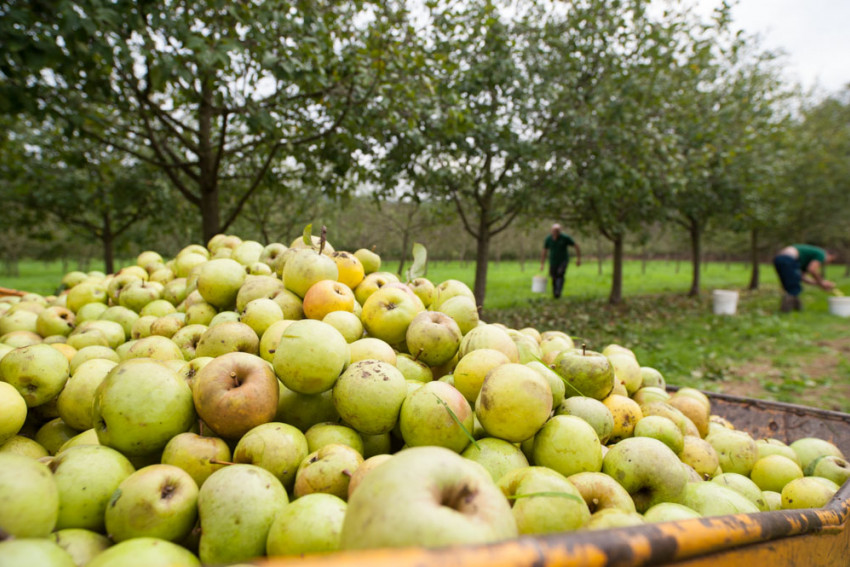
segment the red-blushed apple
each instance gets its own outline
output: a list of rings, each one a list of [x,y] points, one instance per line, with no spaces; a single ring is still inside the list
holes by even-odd
[[[354,292],[346,284],[331,280],[323,280],[313,284],[307,291],[303,298],[302,307],[306,318],[321,320],[328,314],[335,311],[342,311],[353,312],[355,300]]]
[[[349,501],[341,537],[341,549],[355,549],[414,546],[432,547],[457,544],[482,544],[517,537],[516,523],[508,503],[487,473],[478,465],[447,449],[436,447],[416,447],[401,451],[369,472],[352,494]]]
[[[349,346],[344,337],[333,327],[320,321],[308,319],[294,322],[285,329],[274,355],[273,365],[274,371],[287,388],[303,394],[316,394],[331,389],[350,360]]]
[[[506,363],[496,367],[486,375],[475,403],[475,414],[488,435],[514,442],[521,442],[533,436],[548,419],[552,408],[552,393],[547,380],[534,370],[517,363]]]
[[[210,362],[196,375],[193,386],[194,403],[200,418],[218,434],[226,438],[237,439],[255,427],[272,421],[277,411],[279,392],[279,383],[268,363],[259,357],[248,353],[233,352],[219,356]]]
[[[512,504],[512,512],[516,521],[519,534],[542,534],[577,530],[581,528],[589,521],[591,514],[580,492],[564,476],[553,470],[544,466],[534,466],[512,471],[503,476],[498,483],[499,487]]]
[[[149,455],[161,451],[172,436],[190,430],[196,419],[191,390],[182,378],[154,359],[134,359],[121,363],[112,369],[96,390],[92,408],[92,423],[101,444],[114,448],[129,456]]]

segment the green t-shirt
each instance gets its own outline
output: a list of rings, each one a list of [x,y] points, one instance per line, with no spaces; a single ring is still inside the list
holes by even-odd
[[[568,234],[560,233],[557,239],[553,239],[551,234],[545,238],[544,248],[549,250],[549,262],[550,266],[558,266],[569,261],[568,246],[576,246],[574,241]]]
[[[798,252],[798,264],[802,272],[806,272],[809,265],[812,261],[816,260],[820,262],[823,267],[826,261],[826,254],[825,250],[816,246],[804,244],[794,244],[793,246]]]

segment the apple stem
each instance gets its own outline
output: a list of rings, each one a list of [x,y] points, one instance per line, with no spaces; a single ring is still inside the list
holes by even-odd
[[[237,463],[215,459],[209,459],[210,464],[227,465],[233,465],[237,464]]]
[[[322,254],[326,241],[327,228],[324,224],[322,227],[320,241],[319,254]]]
[[[198,418],[199,431],[199,435],[202,437],[204,437],[204,424],[203,420],[199,419]]]
[[[414,357],[413,356],[413,361],[418,361],[418,359],[424,351],[424,347],[421,347]]]
[[[341,470],[342,474],[350,478],[353,476],[351,472],[349,470],[345,469]]]

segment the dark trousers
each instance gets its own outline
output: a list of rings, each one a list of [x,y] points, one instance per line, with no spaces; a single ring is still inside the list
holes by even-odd
[[[552,280],[553,288],[553,295],[555,299],[560,298],[565,280],[565,276],[567,268],[568,262],[564,262],[554,266],[550,265],[550,276]]]
[[[798,266],[795,258],[785,255],[777,255],[774,259],[774,265],[783,288],[790,296],[798,296],[802,290],[801,281],[802,275]]]

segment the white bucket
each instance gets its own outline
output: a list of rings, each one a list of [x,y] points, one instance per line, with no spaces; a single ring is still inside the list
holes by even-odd
[[[547,278],[544,276],[533,276],[532,281],[532,293],[545,293],[547,285]]]
[[[717,315],[734,315],[736,311],[739,294],[737,291],[723,290],[713,290],[713,312]]]
[[[835,315],[842,317],[850,317],[850,296],[833,296],[828,298],[829,313]]]

